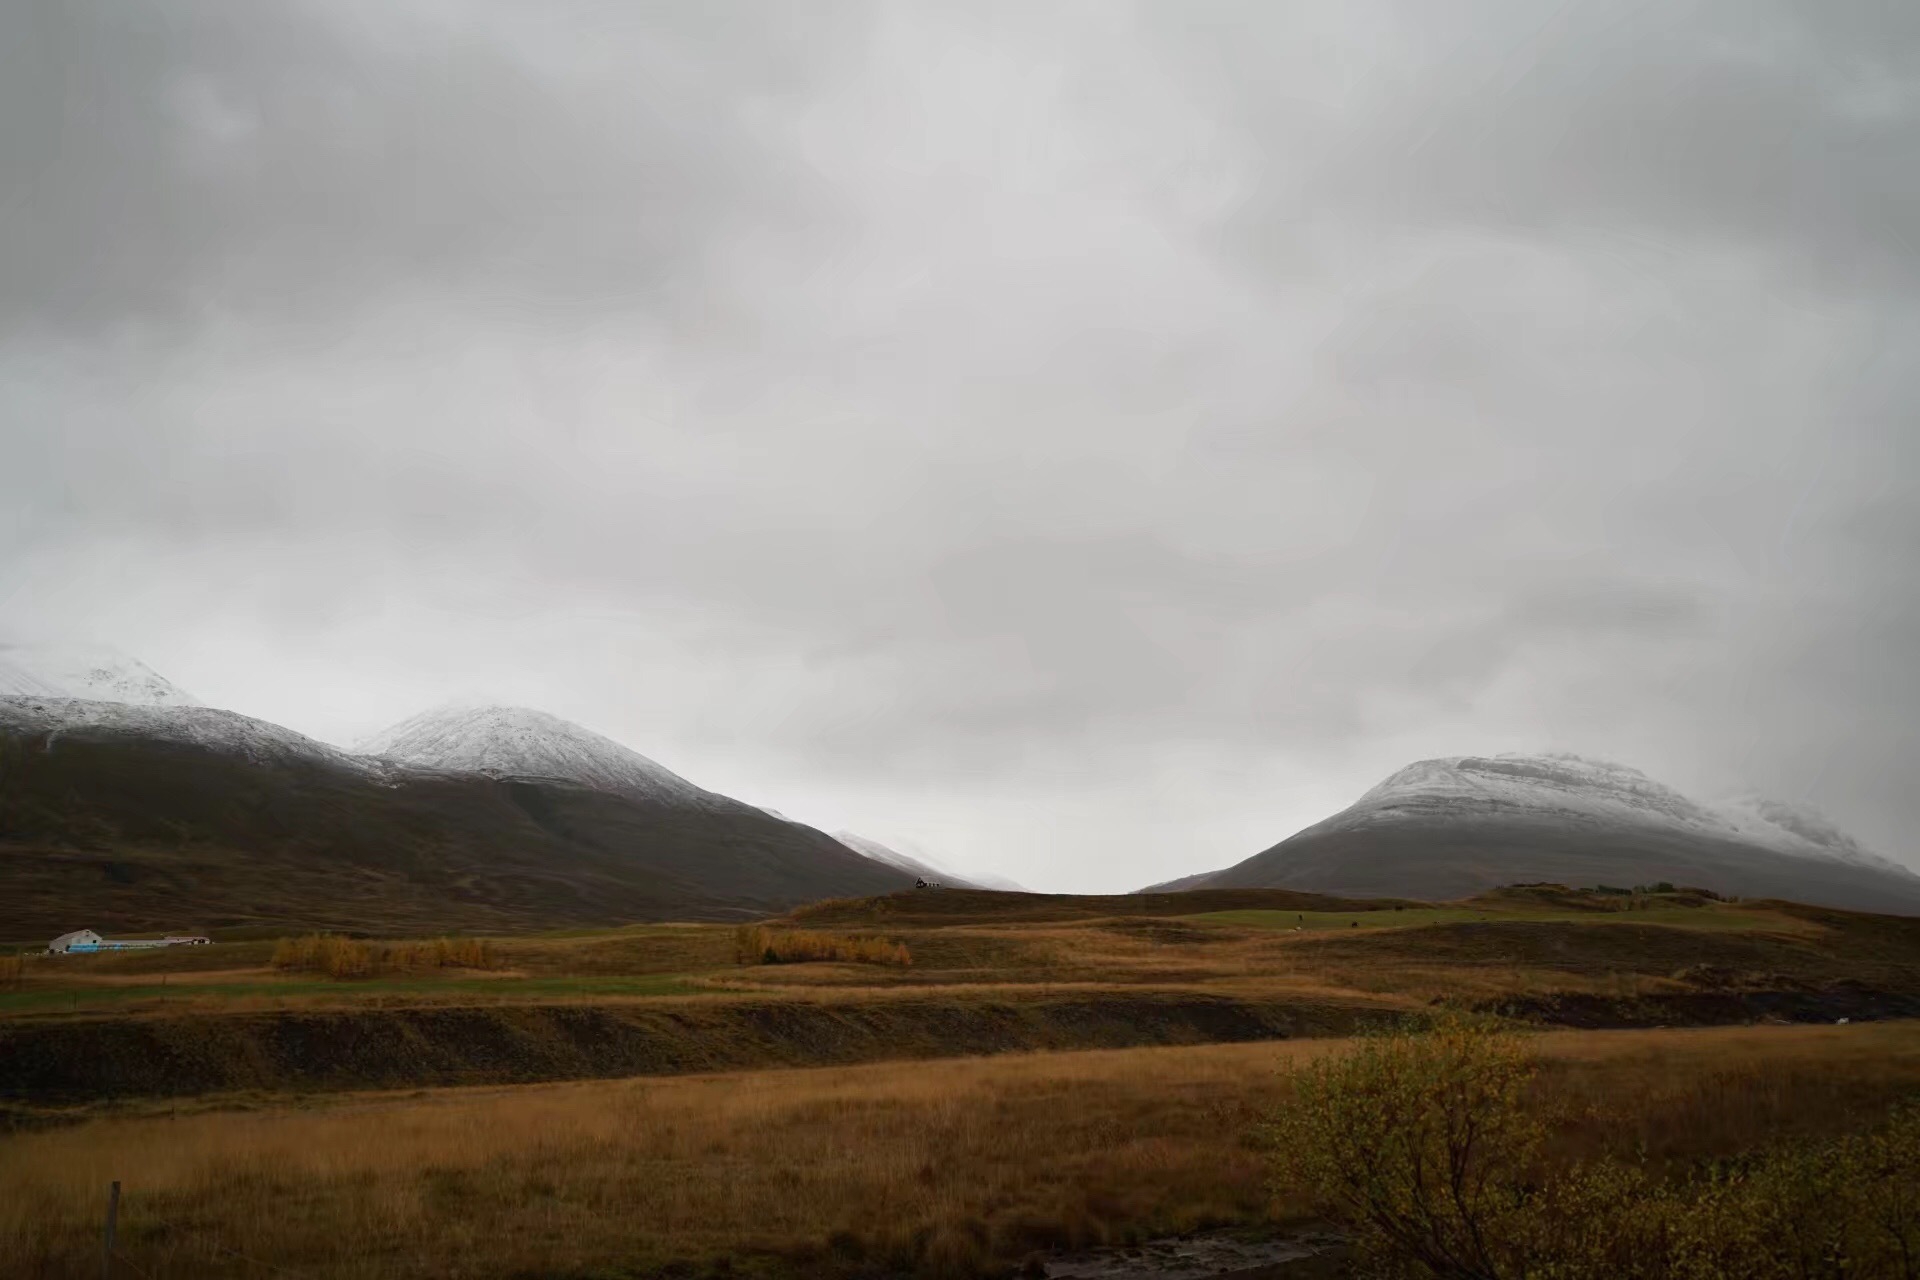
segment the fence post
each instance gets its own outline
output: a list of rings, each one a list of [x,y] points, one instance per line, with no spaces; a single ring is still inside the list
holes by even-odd
[[[105,1230],[102,1263],[102,1280],[111,1280],[112,1260],[114,1251],[117,1225],[117,1215],[120,1197],[120,1181],[111,1181]]]

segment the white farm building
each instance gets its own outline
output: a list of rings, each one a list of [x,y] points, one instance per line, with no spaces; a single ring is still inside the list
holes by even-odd
[[[174,935],[156,939],[107,939],[91,929],[82,929],[61,935],[48,944],[47,951],[54,954],[150,949],[182,945],[196,945],[208,943],[209,939],[203,936]]]

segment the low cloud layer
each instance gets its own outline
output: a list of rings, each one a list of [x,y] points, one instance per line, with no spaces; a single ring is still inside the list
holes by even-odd
[[[1115,889],[1233,862],[1329,812],[1417,755],[1550,748],[1621,758],[1705,797],[1750,788],[1817,803],[1880,852],[1920,865],[1911,779],[1920,711],[1920,245],[1920,21],[1883,5],[947,5],[97,5],[3,8],[0,18],[0,343],[0,632],[115,642],[206,700],[345,742],[448,696],[527,701],[610,733],[710,787],[1048,888]]]

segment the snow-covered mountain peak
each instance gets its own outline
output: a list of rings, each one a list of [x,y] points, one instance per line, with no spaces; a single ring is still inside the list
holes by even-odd
[[[1471,804],[1498,807],[1548,808],[1565,811],[1633,810],[1687,823],[1712,822],[1706,809],[1630,766],[1568,754],[1509,753],[1496,756],[1454,756],[1419,761],[1400,770],[1363,795],[1352,810],[1385,813],[1406,809],[1424,810],[1436,804]]]
[[[84,736],[107,733],[195,747],[243,757],[258,763],[320,762],[359,770],[366,765],[330,746],[283,727],[229,711],[196,706],[144,705],[114,701],[20,695],[0,695],[0,730],[45,736],[39,745],[41,750],[58,751],[62,735]]]
[[[549,713],[523,707],[450,705],[430,710],[398,723],[357,745],[358,753],[438,771],[482,773],[493,777],[556,780],[594,789],[659,801],[707,801],[710,793],[612,739]]]
[[[139,661],[110,647],[0,645],[0,695],[19,695],[151,706],[198,707],[200,703]]]
[[[1718,805],[1704,805],[1628,766],[1574,755],[1517,753],[1494,756],[1458,756],[1419,761],[1396,772],[1322,827],[1348,828],[1449,819],[1519,821],[1560,825],[1653,827],[1795,855],[1912,874],[1906,867],[1868,851],[1815,809],[1749,796]]]

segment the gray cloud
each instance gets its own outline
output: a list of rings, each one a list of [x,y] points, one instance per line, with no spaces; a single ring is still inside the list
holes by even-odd
[[[14,6],[0,18],[0,171],[27,175],[0,200],[0,557],[0,626],[117,641],[203,697],[343,740],[450,694],[531,700],[615,734],[709,785],[1046,886],[1115,888],[1232,861],[1340,805],[1416,754],[1549,747],[1615,755],[1703,793],[1753,786],[1820,803],[1882,852],[1910,859],[1920,538],[1914,156],[1920,38],[1905,16],[1866,6],[1191,6],[443,7],[428,5]]]
[[[149,7],[85,3],[10,5],[0,16],[0,157],[13,192],[1,211],[0,297],[12,326],[194,325],[209,313],[287,321],[362,309],[407,293],[517,310],[528,322],[565,326],[578,316],[644,306],[684,280],[714,239],[750,234],[773,213],[828,197],[756,142],[755,114],[775,112],[840,60],[835,41],[852,13],[830,5],[789,17],[664,10],[644,25],[603,6],[552,6],[538,23],[517,6],[478,5],[459,16],[430,6],[185,4]]]

